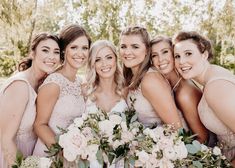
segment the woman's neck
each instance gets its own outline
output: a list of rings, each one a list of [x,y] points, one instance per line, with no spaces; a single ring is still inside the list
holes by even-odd
[[[112,93],[111,94],[115,93],[116,85],[115,81],[114,83],[114,78],[111,78],[107,79],[100,79],[99,84],[97,87],[97,90],[98,92],[102,92],[108,94]]]
[[[205,65],[204,65],[202,70],[201,73],[198,73],[200,74],[193,79],[198,82],[200,84],[204,86],[208,80],[208,78],[210,71],[211,67],[209,62],[205,62]]]
[[[59,69],[59,72],[69,80],[72,82],[74,82],[76,79],[77,69],[75,69],[65,65],[63,65],[60,71]]]
[[[44,72],[40,71],[40,70],[33,67],[33,64],[32,67],[31,67],[25,71],[24,72],[30,84],[35,91],[37,91],[37,90],[43,79],[44,79],[47,74]]]

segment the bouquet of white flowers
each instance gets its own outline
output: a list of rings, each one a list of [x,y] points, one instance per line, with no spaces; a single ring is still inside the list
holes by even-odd
[[[79,167],[93,167],[101,167],[105,164],[110,165],[117,162],[122,159],[126,157],[132,147],[133,142],[138,135],[138,134],[142,133],[143,125],[137,122],[137,117],[134,110],[128,109],[122,113],[120,112],[116,112],[106,113],[100,110],[92,111],[85,113],[80,117],[76,118],[73,123],[69,126],[65,132],[59,136],[58,144],[63,151],[63,155],[66,160],[70,162],[76,162],[75,164]]]

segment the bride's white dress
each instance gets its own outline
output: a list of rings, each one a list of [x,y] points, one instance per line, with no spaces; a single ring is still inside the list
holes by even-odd
[[[121,113],[128,107],[126,101],[123,99],[119,99],[121,100],[117,102],[109,112],[109,113],[112,112],[119,112]],[[86,103],[86,112],[94,112],[98,110],[99,109],[96,104],[96,103],[92,101],[89,98]],[[117,164],[108,165],[109,168],[123,168],[124,166],[124,162],[125,161],[121,160],[116,163]],[[97,160],[90,162],[90,168],[101,168],[103,167],[99,164]]]

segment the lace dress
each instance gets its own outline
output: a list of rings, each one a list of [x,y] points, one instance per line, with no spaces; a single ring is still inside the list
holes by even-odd
[[[81,79],[77,77],[74,83],[70,81],[61,74],[59,73],[53,73],[47,77],[41,87],[49,83],[53,83],[57,84],[60,88],[60,94],[58,99],[55,105],[49,121],[49,127],[53,130],[56,135],[60,135],[60,129],[59,131],[58,127],[65,129],[72,123],[74,118],[81,116],[82,114],[85,110],[85,104],[83,96],[81,94]],[[46,156],[45,150],[47,150],[47,148],[42,141],[38,138],[33,154],[33,155],[40,156]]]
[[[205,98],[205,95],[203,94],[198,106],[199,116],[202,122],[206,128],[217,135],[218,142],[222,145],[222,151],[225,156],[230,160],[232,160],[235,156],[235,133],[226,126],[216,115],[208,105]],[[235,85],[235,80],[234,76],[227,77],[225,74],[224,77],[216,78],[214,78],[207,82],[207,84],[213,81],[218,80],[225,80],[230,82]]]
[[[122,112],[128,107],[125,100],[124,99],[120,99],[120,101],[118,101],[110,111],[111,112],[120,112],[120,113]],[[88,99],[86,103],[86,112],[93,112],[98,110],[98,107],[95,102],[94,102],[89,99]],[[121,160],[116,163],[117,164],[108,165],[109,168],[123,168],[124,166],[124,162],[125,161]],[[90,168],[102,168],[102,167],[98,162],[98,161],[94,160],[96,161],[91,162],[90,164]]]
[[[135,90],[129,91],[127,98],[128,107],[129,106],[131,106],[133,102],[130,100],[133,99],[135,100],[133,105],[135,109],[138,114],[138,118],[139,122],[140,122],[147,127],[151,127],[159,125],[162,125],[163,123],[161,119],[155,111],[153,107],[149,101],[143,96],[142,91],[140,85],[139,88]],[[180,111],[178,110],[179,115],[184,128],[187,129],[187,126],[185,121]],[[146,72],[148,73],[152,73],[150,72],[157,73],[159,72],[151,68]]]
[[[4,94],[4,92],[13,82],[18,81],[23,81],[27,83],[29,90],[29,98],[28,103],[26,107],[18,130],[16,134],[15,140],[17,147],[22,153],[25,157],[32,155],[33,150],[36,142],[36,136],[33,131],[33,124],[35,119],[36,113],[35,102],[37,95],[35,91],[31,86],[22,73],[19,73],[14,76],[10,77],[1,87],[0,92],[0,100],[1,102],[1,98]],[[0,151],[0,166],[1,168],[5,168],[6,167],[6,163],[4,163],[4,160],[3,155],[1,149]]]

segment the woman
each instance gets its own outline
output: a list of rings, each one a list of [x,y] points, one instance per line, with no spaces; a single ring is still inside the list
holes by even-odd
[[[201,120],[205,127],[216,134],[219,142],[223,145],[223,152],[228,159],[232,161],[232,162],[235,167],[235,123],[234,125],[235,117],[235,112],[234,114],[235,104],[234,102],[235,98],[235,77],[232,73],[225,69],[219,66],[210,64],[208,59],[212,58],[212,47],[210,41],[196,32],[181,32],[176,35],[174,42],[174,51],[175,65],[178,71],[184,79],[193,79],[205,87],[203,89],[203,94],[198,106],[199,114]]]
[[[33,154],[37,156],[45,156],[47,155],[44,151],[57,141],[55,136],[60,134],[60,130],[58,127],[65,129],[71,124],[73,119],[81,115],[85,110],[85,104],[83,96],[81,93],[81,86],[82,80],[77,74],[78,69],[80,69],[86,62],[88,55],[91,42],[90,38],[87,34],[85,30],[81,27],[77,25],[71,25],[66,27],[61,31],[59,36],[61,43],[61,49],[64,60],[62,67],[55,72],[51,74],[47,77],[42,85],[39,90],[37,101],[37,112],[36,119],[34,123],[34,129],[39,138],[36,144]]]
[[[128,105],[132,105],[131,104],[130,98],[135,101],[133,105],[138,114],[138,120],[146,126],[151,127],[157,124],[170,124],[177,129],[183,126],[176,108],[175,103],[171,94],[171,89],[161,74],[150,67],[150,42],[148,33],[146,29],[141,27],[135,26],[137,27],[129,27],[125,29],[121,32],[120,41],[120,55],[124,65],[123,69],[125,81],[125,86],[129,88],[128,99]]]
[[[1,119],[0,123],[1,133],[1,150],[0,159],[1,163],[0,166],[1,168],[10,167],[14,164],[15,159],[17,150],[19,150],[25,157],[31,155],[36,141],[36,137],[34,133],[32,128],[36,113],[35,101],[37,96],[37,89],[41,82],[47,74],[55,70],[58,65],[60,61],[60,49],[58,45],[59,41],[58,37],[50,34],[45,33],[41,33],[35,36],[31,44],[30,50],[29,57],[19,64],[19,72],[14,75],[7,80],[1,87],[0,92],[0,113]]]
[[[122,112],[127,106],[124,99],[122,94],[123,92],[123,77],[120,69],[120,65],[118,63],[117,53],[114,45],[110,41],[104,40],[97,40],[92,46],[90,50],[90,55],[88,60],[88,64],[87,83],[89,88],[87,93],[88,97],[87,103],[88,107],[88,111],[91,106],[95,106],[100,109],[107,113],[118,110],[118,112]]]
[[[201,122],[199,118],[198,113],[197,107],[202,95],[201,90],[190,80],[186,80],[181,77],[174,67],[173,47],[172,42],[170,38],[165,36],[157,36],[150,42],[151,48],[151,58],[154,66],[162,73],[169,83],[171,87],[172,94],[174,95],[176,103],[178,108],[182,111],[187,123],[193,132],[193,133],[197,134],[197,139],[202,143],[207,141],[208,134],[207,130]]]
[[[87,91],[87,112],[100,109],[107,113],[114,112],[122,112],[128,107],[123,97],[123,78],[120,67],[118,61],[116,49],[114,45],[110,41],[104,40],[98,40],[91,46],[90,53],[88,61],[87,86],[88,90]],[[108,167],[124,167],[123,162],[119,161],[116,165],[112,165]],[[94,161],[91,163],[91,167],[102,167]]]

